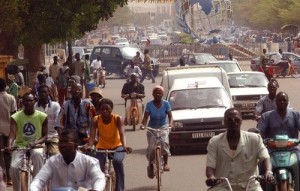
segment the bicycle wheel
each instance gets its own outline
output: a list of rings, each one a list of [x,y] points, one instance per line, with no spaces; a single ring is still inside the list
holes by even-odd
[[[133,131],[137,130],[136,129],[136,124],[137,126],[136,121],[136,111],[134,110],[133,109],[131,119],[131,123],[133,127]]]
[[[162,184],[161,175],[162,175],[161,172],[162,172],[161,169],[161,148],[159,147],[158,146],[155,150],[155,175],[157,179],[157,190],[160,191],[161,189]]]
[[[104,191],[114,191],[116,187],[116,178],[114,170],[113,172],[111,172],[109,177],[106,177],[106,183]]]
[[[20,174],[20,187],[22,191],[29,191],[30,181],[30,173],[26,171],[21,171]]]

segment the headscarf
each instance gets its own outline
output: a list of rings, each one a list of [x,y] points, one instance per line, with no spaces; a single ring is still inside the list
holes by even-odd
[[[160,89],[163,93],[164,92],[164,88],[162,86],[158,85],[156,85],[153,89],[152,94],[156,89]]]

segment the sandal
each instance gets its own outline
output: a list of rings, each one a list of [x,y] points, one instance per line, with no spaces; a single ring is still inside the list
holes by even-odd
[[[170,168],[166,163],[163,168],[164,171],[170,171]]]

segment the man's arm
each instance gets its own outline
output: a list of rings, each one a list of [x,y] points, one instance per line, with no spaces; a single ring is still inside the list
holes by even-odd
[[[30,186],[30,190],[33,191],[38,191],[43,190],[43,189],[48,181],[50,180],[50,176],[51,178],[53,173],[53,168],[51,167],[51,163],[48,161],[46,161],[46,162],[38,173],[34,178]],[[55,178],[54,176],[53,178]]]
[[[206,169],[206,175],[207,179],[215,179],[215,174],[217,159],[217,147],[216,142],[214,137],[212,138],[211,138],[208,144],[207,149],[208,150],[207,154]]]
[[[90,177],[92,188],[92,190],[99,191],[105,190],[104,189],[106,180],[104,175],[100,168],[99,162],[98,161],[94,161],[89,163],[88,164],[87,170],[88,174],[89,179]]]
[[[128,97],[129,93],[128,95],[127,88],[127,84],[126,82],[123,86],[121,93],[121,97],[124,98]]]
[[[12,117],[11,119],[10,128],[10,132],[7,145],[8,145],[8,148],[11,149],[13,141],[15,140],[16,136],[17,125],[14,119]]]
[[[270,115],[270,111],[268,112],[267,112],[261,115],[261,117],[259,121],[258,120],[257,128],[260,132],[261,135],[264,139],[267,135],[265,133],[267,128],[269,128],[268,125],[268,123]]]

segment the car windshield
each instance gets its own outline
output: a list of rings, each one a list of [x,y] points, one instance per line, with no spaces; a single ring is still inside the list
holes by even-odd
[[[122,47],[124,48],[120,48],[121,52],[123,56],[129,58],[133,58],[136,54],[136,52],[140,52],[140,55],[143,60],[144,56],[143,53],[139,48],[131,47]]]
[[[172,110],[192,109],[203,108],[214,108],[225,107],[227,108],[231,106],[230,98],[229,97],[224,88],[202,88],[200,89],[193,89],[175,90],[170,93],[169,99],[168,101],[170,102]]]
[[[229,84],[231,88],[235,88],[252,87],[267,87],[268,81],[265,76],[264,73],[242,73],[238,74],[228,74]]]
[[[196,62],[199,63],[204,63],[202,64],[207,63],[210,61],[215,61],[217,60],[213,55],[209,54],[202,54],[200,55],[195,55]]]
[[[233,72],[240,72],[241,70],[239,66],[236,62],[219,62],[215,63],[212,63],[210,64],[219,66],[224,69],[226,73]]]

